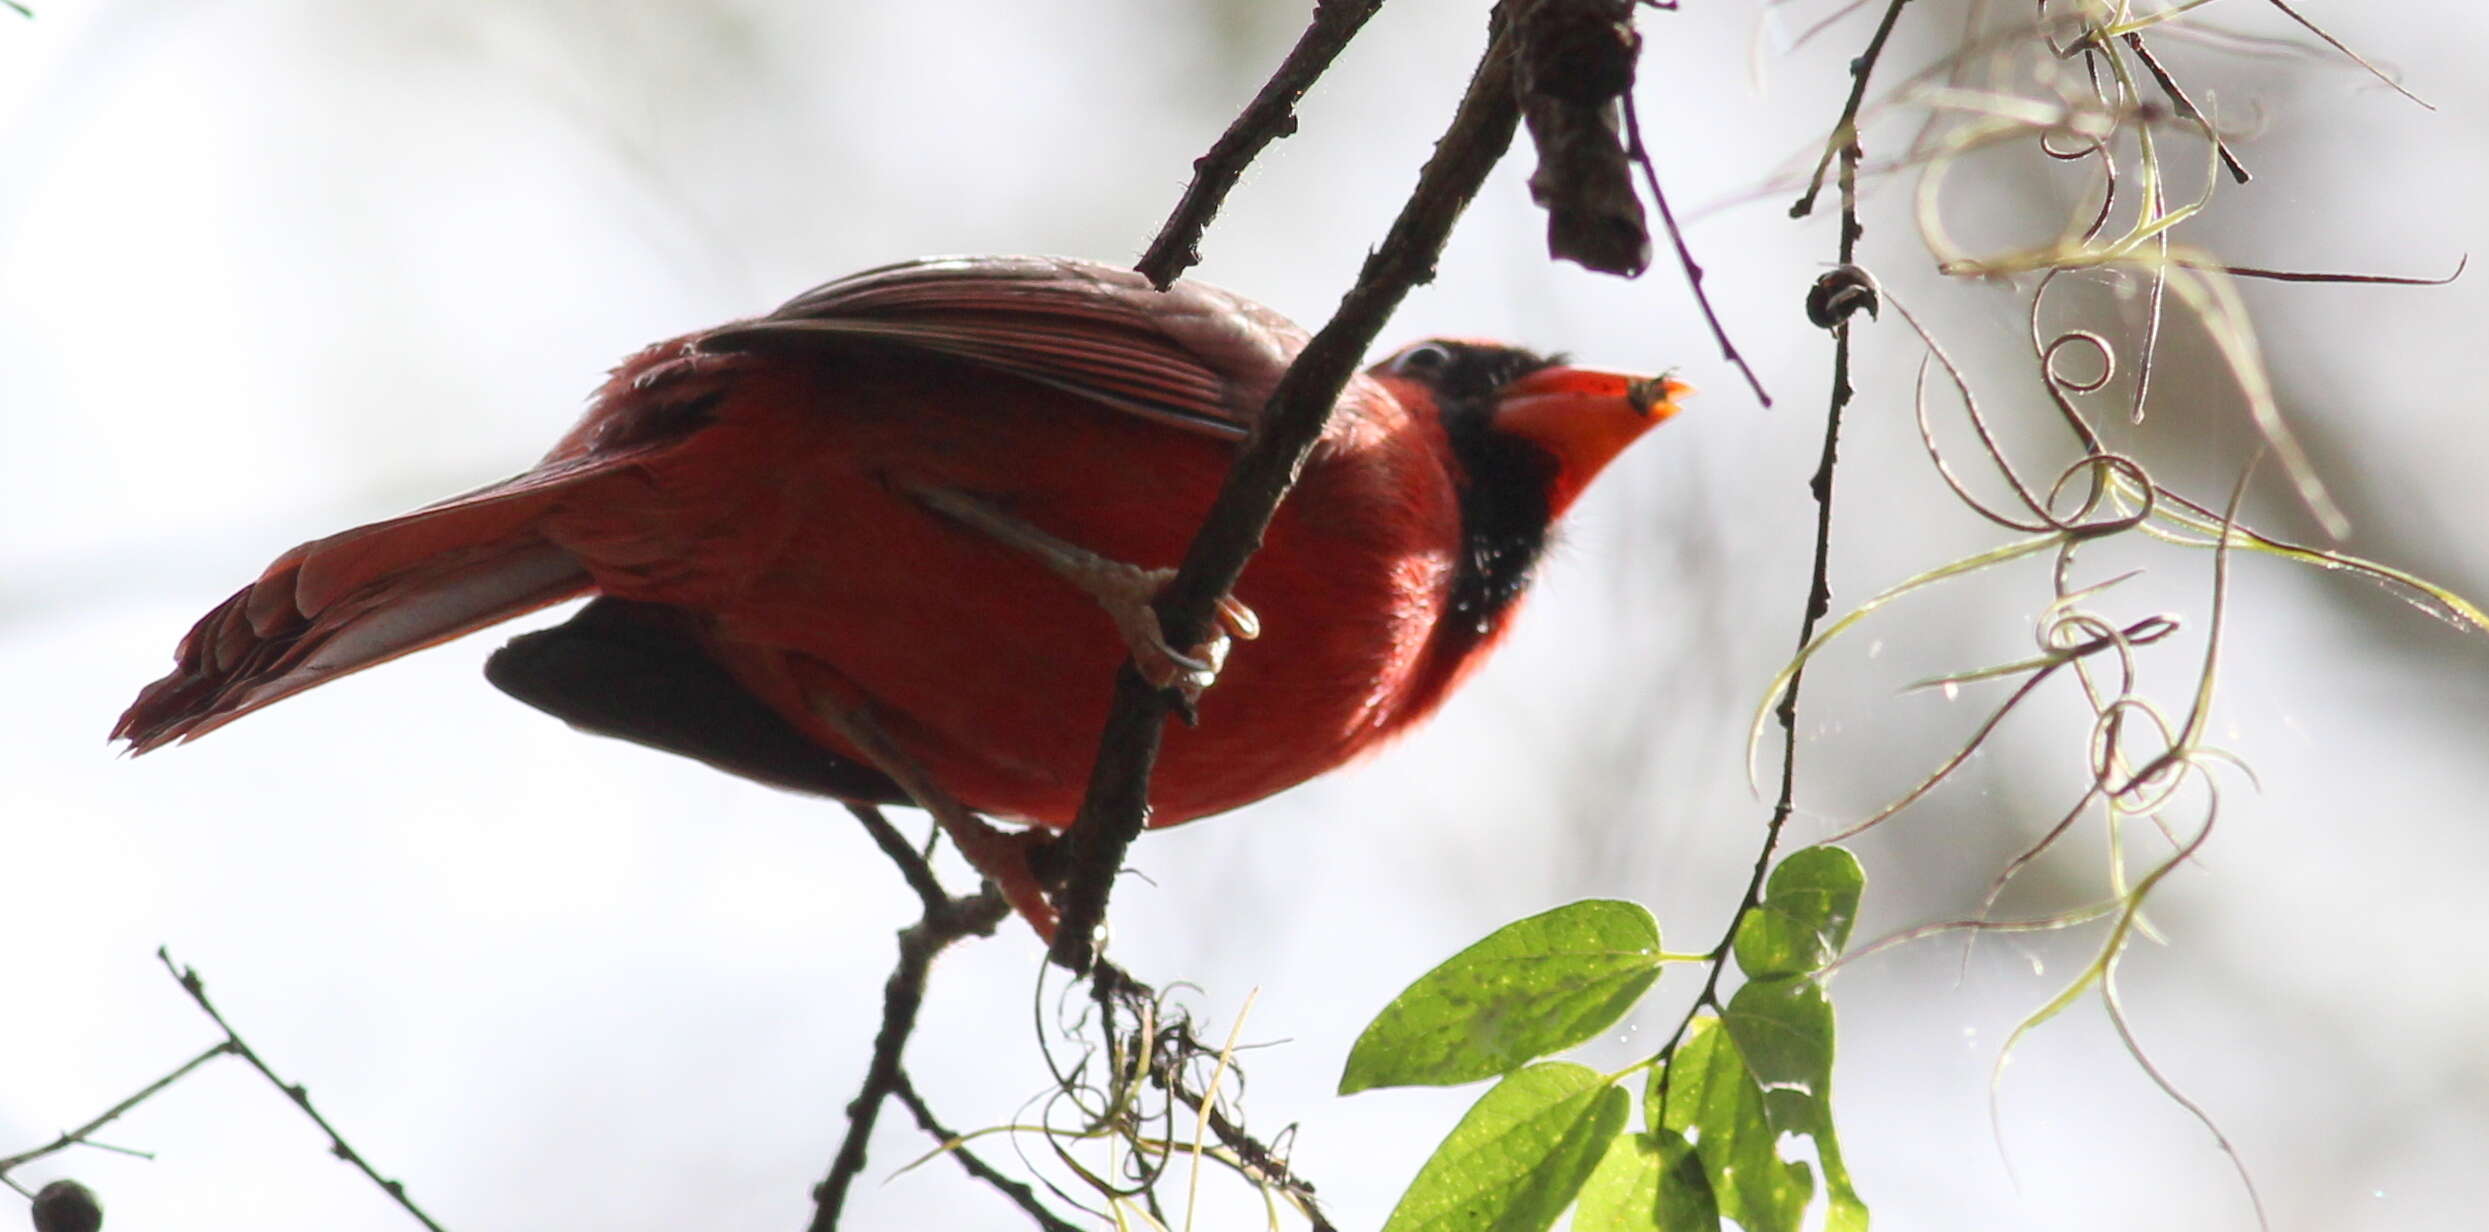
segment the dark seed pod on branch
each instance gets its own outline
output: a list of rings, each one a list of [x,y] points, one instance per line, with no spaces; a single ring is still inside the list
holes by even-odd
[[[61,1179],[46,1184],[34,1197],[31,1210],[32,1223],[37,1232],[99,1232],[103,1218],[100,1202],[91,1190],[75,1180]]]
[[[1621,109],[1632,87],[1641,40],[1632,25],[1634,0],[1535,0],[1522,6],[1515,22],[1519,48],[1516,83],[1522,114],[1540,160],[1528,182],[1534,200],[1548,211],[1549,254],[1600,271],[1633,278],[1647,268],[1652,252],[1644,211],[1631,183],[1631,164],[1621,130]]]
[[[1806,310],[1809,321],[1820,328],[1829,329],[1844,322],[1857,311],[1864,310],[1872,318],[1876,318],[1880,307],[1880,290],[1872,275],[1857,265],[1842,265],[1823,274],[1812,285],[1806,299]]]

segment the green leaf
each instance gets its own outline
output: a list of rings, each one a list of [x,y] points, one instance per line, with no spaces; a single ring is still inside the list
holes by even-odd
[[[1721,1215],[1696,1151],[1679,1134],[1661,1131],[1650,1134],[1631,1134],[1618,1137],[1582,1188],[1571,1226],[1572,1232],[1718,1232]]]
[[[1843,1161],[1836,1136],[1833,1130],[1828,1102],[1818,1101],[1823,1116],[1820,1128],[1811,1135],[1816,1139],[1818,1158],[1824,1177],[1829,1207],[1824,1232],[1868,1232],[1870,1211],[1857,1192]]]
[[[1790,977],[1749,982],[1729,1001],[1723,1024],[1744,1058],[1749,1072],[1766,1090],[1766,1115],[1777,1132],[1813,1137],[1828,1199],[1827,1232],[1865,1232],[1869,1211],[1856,1192],[1842,1159],[1831,1112],[1831,1079],[1834,1054],[1834,1012],[1821,987],[1809,978]]]
[[[1765,1087],[1794,1087],[1814,1096],[1828,1093],[1833,1055],[1834,1013],[1820,986],[1805,978],[1788,978],[1750,981],[1731,998],[1722,1022],[1740,1050],[1751,1073]]]
[[[1625,1091],[1594,1070],[1570,1063],[1546,1062],[1519,1071],[1487,1091],[1443,1141],[1412,1182],[1384,1226],[1384,1232],[1544,1232],[1572,1201],[1627,1121],[1630,1101]]]
[[[1733,949],[1740,969],[1754,979],[1803,974],[1821,969],[1839,954],[1848,939],[1864,884],[1864,874],[1854,856],[1840,847],[1818,846],[1800,850],[1783,860],[1771,873],[1762,902],[1739,923]]]
[[[1371,1022],[1351,1050],[1338,1088],[1343,1095],[1375,1087],[1402,1085],[1452,1085],[1510,1072],[1533,1060],[1583,1042],[1615,1023],[1656,979],[1662,959],[1658,926],[1648,911],[1630,902],[1588,899],[1507,925],[1431,970],[1408,987]]]
[[[1812,1174],[1804,1163],[1784,1160],[1777,1153],[1778,1130],[1770,1114],[1764,1093],[1733,1035],[1716,1018],[1702,1017],[1693,1021],[1669,1065],[1654,1072],[1645,1098],[1648,1123],[1681,1134],[1689,1131],[1721,1213],[1747,1232],[1796,1232],[1812,1194]]]
[[[1642,1134],[1623,1134],[1614,1139],[1579,1193],[1579,1203],[1570,1225],[1571,1232],[1663,1232],[1657,1216],[1662,1167],[1660,1148]]]

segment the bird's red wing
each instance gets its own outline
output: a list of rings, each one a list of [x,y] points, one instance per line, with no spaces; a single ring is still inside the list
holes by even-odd
[[[880,344],[946,356],[1051,386],[1156,422],[1225,440],[1244,438],[1278,378],[1305,340],[1303,331],[1276,313],[1221,289],[1187,282],[1159,292],[1129,270],[1057,257],[936,258],[868,271],[808,291],[765,317],[708,332],[698,342],[704,350]]]

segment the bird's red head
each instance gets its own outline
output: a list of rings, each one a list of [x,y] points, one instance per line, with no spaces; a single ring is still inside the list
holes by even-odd
[[[1479,472],[1505,469],[1480,453],[1511,452],[1516,445],[1544,458],[1533,478],[1544,497],[1543,520],[1559,518],[1603,468],[1644,433],[1680,410],[1675,400],[1693,390],[1666,375],[1644,378],[1570,366],[1562,359],[1492,342],[1437,339],[1412,345],[1372,368],[1369,374],[1404,397],[1415,392],[1438,408],[1455,449],[1468,462],[1474,479],[1486,478]]]
[[[1439,697],[1506,627],[1505,618],[1527,587],[1558,519],[1605,466],[1643,432],[1675,413],[1674,399],[1687,388],[1665,378],[1636,378],[1572,367],[1560,359],[1496,343],[1438,339],[1410,346],[1369,370],[1369,375],[1414,411],[1431,408],[1458,487],[1459,547],[1443,630],[1444,656],[1453,666],[1436,690]]]

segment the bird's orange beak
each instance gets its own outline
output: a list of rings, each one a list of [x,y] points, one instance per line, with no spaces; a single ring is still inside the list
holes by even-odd
[[[1693,392],[1691,387],[1664,375],[1646,378],[1560,366],[1534,372],[1504,387],[1494,414],[1493,429],[1534,443],[1558,459],[1559,470],[1550,487],[1550,515],[1560,514],[1596,475],[1644,432],[1679,412],[1675,399]]]

